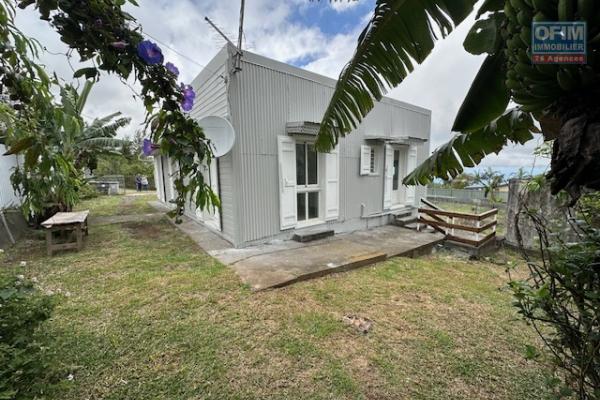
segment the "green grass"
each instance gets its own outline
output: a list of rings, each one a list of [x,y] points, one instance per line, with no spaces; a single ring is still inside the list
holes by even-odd
[[[366,268],[297,284],[286,288],[252,294],[231,271],[205,254],[166,220],[151,222],[92,226],[84,251],[66,252],[47,259],[42,241],[31,241],[9,250],[0,261],[1,273],[18,273],[37,278],[43,290],[59,292],[54,317],[45,324],[44,341],[57,372],[48,378],[47,398],[52,399],[509,399],[542,399],[549,395],[543,384],[549,373],[544,365],[524,360],[525,345],[539,344],[531,329],[517,319],[509,294],[502,289],[507,279],[502,266],[488,263],[463,261],[441,254],[419,259],[398,258]],[[95,214],[121,211],[123,199],[103,197],[80,205]],[[341,321],[345,314],[359,315],[375,321],[369,334],[361,334]],[[145,206],[137,201],[131,212],[145,213]],[[17,266],[22,259],[27,261],[27,267]]]
[[[153,213],[157,211],[147,203],[151,200],[156,200],[156,193],[145,193],[137,195],[122,195],[102,196],[92,199],[83,201],[75,207],[75,210],[83,210],[90,209],[93,216],[106,216],[117,215],[140,214]]]

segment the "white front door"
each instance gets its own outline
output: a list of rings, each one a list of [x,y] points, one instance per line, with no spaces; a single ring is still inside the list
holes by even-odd
[[[340,178],[340,155],[338,147],[334,149],[329,153],[316,153],[312,141],[301,138],[294,138],[287,136],[278,136],[278,151],[279,173],[280,224],[281,230],[304,227],[315,224],[338,219],[340,214],[339,196]]]
[[[392,198],[393,177],[394,175],[393,162],[394,148],[390,145],[386,143],[384,150],[384,184],[383,209],[387,210],[391,208],[393,203]]]
[[[406,156],[406,146],[395,146],[386,144],[385,149],[385,160],[384,195],[384,209],[390,209],[404,205],[406,201],[406,192],[402,184],[402,179],[405,174]]]
[[[401,171],[400,169],[401,163],[400,163],[402,151],[397,147],[393,149],[392,168],[393,168],[392,183],[392,206],[400,205],[400,204],[404,203],[403,194],[401,188]]]
[[[315,150],[313,144],[308,142],[296,141],[296,190],[297,196],[296,198],[297,212],[296,212],[298,224],[308,224],[322,219],[320,203],[322,196],[322,191],[319,182],[319,172],[320,166],[318,154]]]

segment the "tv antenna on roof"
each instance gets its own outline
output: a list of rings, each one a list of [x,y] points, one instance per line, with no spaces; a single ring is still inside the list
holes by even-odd
[[[215,31],[225,39],[231,46],[236,48],[237,50],[235,57],[234,68],[234,73],[241,71],[242,42],[243,36],[243,24],[244,18],[245,0],[241,0],[240,12],[239,27],[238,38],[238,42],[237,46],[235,46],[233,42],[206,16],[205,19]]]

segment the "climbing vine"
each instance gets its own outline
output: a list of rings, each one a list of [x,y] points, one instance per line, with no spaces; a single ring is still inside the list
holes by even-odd
[[[164,57],[159,46],[143,37],[140,27],[133,16],[123,10],[126,0],[24,0],[17,3],[20,9],[34,7],[39,13],[41,19],[48,22],[71,51],[76,51],[83,62],[89,61],[93,65],[75,71],[74,77],[98,80],[104,74],[115,74],[125,82],[131,75],[142,85],[141,95],[146,112],[145,127],[154,142],[159,144],[161,153],[170,157],[177,165],[177,174],[174,179],[177,195],[173,216],[178,217],[183,214],[185,204],[189,198],[200,208],[219,205],[219,200],[204,180],[201,166],[203,161],[210,162],[211,150],[200,126],[185,113],[192,109],[196,94],[191,87],[178,82],[179,69],[171,63],[164,63]],[[34,121],[41,98],[48,108],[52,100],[48,88],[56,82],[34,61],[38,54],[40,45],[22,34],[13,23],[16,10],[10,0],[0,0],[0,39],[4,39],[0,48],[0,76],[2,83],[1,92],[7,93],[21,120]],[[10,144],[12,153],[27,151],[27,135],[21,135],[21,141]],[[30,126],[30,134],[34,136],[35,126]],[[127,1],[137,6],[135,0]]]

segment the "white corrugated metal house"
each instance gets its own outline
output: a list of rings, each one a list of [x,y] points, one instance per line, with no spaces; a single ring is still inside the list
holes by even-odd
[[[18,206],[22,203],[14,191],[10,181],[10,177],[14,169],[18,164],[18,157],[13,155],[9,156],[5,156],[6,148],[4,144],[0,143],[0,210]]]
[[[188,216],[201,222],[237,247],[242,247],[275,239],[288,239],[296,232],[319,227],[333,229],[337,233],[369,228],[389,223],[395,213],[417,205],[418,199],[424,197],[426,188],[404,187],[401,183],[403,176],[429,155],[431,111],[389,98],[380,101],[355,132],[342,139],[335,150],[327,154],[314,152],[312,145],[321,119],[335,87],[335,80],[245,51],[241,60],[241,71],[233,73],[235,49],[226,45],[210,62],[191,84],[198,94],[191,115],[197,119],[207,116],[217,116],[229,119],[235,131],[236,139],[233,149],[210,165],[211,187],[221,197],[222,207],[218,212],[200,212],[191,204],[187,211]],[[175,197],[171,176],[177,167],[162,155],[155,158],[155,175],[159,200],[167,202]]]

